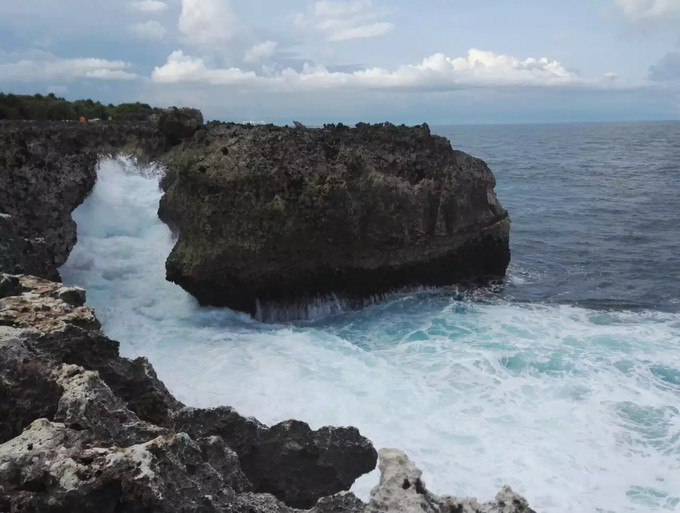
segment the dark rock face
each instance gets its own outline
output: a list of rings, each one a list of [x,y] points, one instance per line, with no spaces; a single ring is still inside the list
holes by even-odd
[[[158,127],[161,133],[167,138],[170,143],[175,144],[182,140],[190,137],[203,126],[203,117],[201,112],[196,109],[171,107],[173,108],[164,109],[159,116],[158,121]]]
[[[59,279],[57,268],[64,263],[76,241],[76,227],[71,217],[72,211],[87,197],[96,180],[96,166],[98,155],[122,152],[150,159],[163,154],[171,145],[152,122],[106,123],[50,122],[46,123],[18,122],[0,122],[0,272],[32,274],[50,279]]]
[[[291,302],[332,293],[359,298],[403,286],[449,284],[460,281],[503,276],[509,261],[509,218],[494,194],[495,179],[484,162],[451,148],[447,139],[432,135],[426,125],[411,128],[388,125],[328,126],[322,129],[222,124],[208,124],[206,129],[171,151],[165,159],[169,168],[159,215],[179,233],[179,239],[167,262],[167,276],[198,298],[201,303],[224,306],[253,313],[258,302]]]
[[[350,488],[357,476],[369,472],[375,468],[377,453],[369,441],[360,435],[356,428],[335,428],[325,427],[314,432],[306,423],[292,420],[280,423],[269,428],[252,419],[242,417],[231,408],[219,408],[208,410],[185,408],[177,413],[174,426],[176,430],[185,432],[195,437],[213,433],[222,437],[226,443],[238,453],[243,470],[253,484],[255,491],[271,493],[287,504],[296,507],[312,507],[317,499]],[[290,487],[291,479],[298,484],[294,487]]]
[[[118,344],[102,335],[92,311],[84,305],[84,290],[29,276],[0,276],[12,286],[0,301],[0,511],[23,512],[157,512],[293,512],[292,506],[313,507],[319,498],[348,489],[358,476],[373,469],[378,455],[370,443],[353,428],[324,427],[315,432],[302,422],[288,421],[269,428],[228,408],[206,410],[187,408],[171,395],[145,359],[128,360],[118,355]],[[340,498],[327,497],[319,513],[347,504],[355,509],[362,502],[346,493]]]

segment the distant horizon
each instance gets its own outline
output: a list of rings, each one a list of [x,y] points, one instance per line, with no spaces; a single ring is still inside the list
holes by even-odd
[[[425,123],[432,127],[461,126],[491,126],[514,125],[547,125],[580,124],[604,124],[680,122],[680,118],[634,119],[592,119],[570,120],[566,119],[560,120],[535,120],[501,121],[496,120],[482,121],[442,121],[414,120],[406,121],[389,119],[361,120],[356,121],[331,119],[320,121],[306,121],[295,116],[273,120],[240,120],[236,118],[210,118],[202,111],[206,122],[214,121],[223,122],[230,122],[244,124],[271,124],[281,126],[292,125],[296,120],[310,127],[321,127],[325,124],[336,124],[340,123],[352,126],[358,123],[383,123],[388,122],[397,125],[403,124],[413,126]],[[116,102],[109,102],[93,97],[74,97],[54,95],[58,98],[62,98],[70,102],[91,100],[107,105]],[[146,103],[153,108],[162,108],[179,107],[198,108],[191,105],[162,105],[133,99],[128,102],[121,103]],[[0,90],[0,94],[23,96],[48,95],[38,92],[19,92]]]
[[[521,124],[576,122],[607,122],[680,119],[680,0],[576,0],[568,3],[539,0],[458,2],[431,0],[421,5],[405,0],[255,0],[246,3],[229,0],[74,0],[30,2],[7,0],[0,4],[0,89],[18,93],[49,92],[69,98],[95,97],[112,104],[138,101],[160,105],[188,105],[201,109],[207,119],[264,120],[280,123],[294,117],[310,125],[334,119],[345,123],[388,119],[409,124],[426,119],[432,124]]]

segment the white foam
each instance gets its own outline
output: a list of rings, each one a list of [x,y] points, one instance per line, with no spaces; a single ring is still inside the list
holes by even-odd
[[[95,307],[107,334],[121,342],[121,351],[128,356],[147,355],[166,384],[184,402],[198,407],[227,404],[268,423],[296,417],[316,427],[327,424],[355,425],[379,447],[401,447],[423,468],[428,486],[437,492],[490,498],[506,482],[528,497],[536,511],[562,513],[680,511],[680,315],[653,313],[602,313],[574,307],[467,301],[429,291],[401,294],[357,312],[334,311],[334,316],[296,324],[261,324],[245,315],[222,309],[200,308],[190,296],[164,279],[164,261],[174,242],[168,229],[155,217],[160,194],[154,172],[141,176],[130,161],[104,160],[92,196],[74,213],[80,239],[62,272],[66,282],[87,287],[89,304]],[[364,497],[376,480],[375,473],[358,481],[354,489]]]

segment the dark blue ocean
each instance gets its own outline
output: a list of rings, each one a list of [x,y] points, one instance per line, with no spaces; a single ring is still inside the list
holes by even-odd
[[[454,146],[486,160],[496,175],[498,196],[512,217],[512,264],[505,283],[472,291],[450,288],[395,294],[360,311],[338,311],[320,303],[310,310],[313,320],[294,323],[262,323],[229,310],[200,308],[190,296],[164,280],[164,261],[173,244],[168,228],[157,219],[159,169],[142,168],[126,157],[102,161],[95,191],[75,213],[79,241],[62,273],[66,281],[88,288],[88,303],[95,307],[106,331],[128,356],[147,355],[169,388],[185,403],[199,407],[228,404],[267,423],[298,417],[316,427],[327,424],[355,425],[379,447],[402,447],[424,471],[424,480],[435,492],[491,498],[504,483],[523,493],[538,512],[556,513],[680,511],[680,123],[657,123],[467,126],[433,127],[433,131],[450,138]],[[353,489],[364,498],[377,480],[375,473],[360,479]]]
[[[512,216],[512,272],[525,279],[512,281],[504,288],[503,295],[518,301],[576,304],[591,308],[680,311],[680,122],[642,123],[464,126],[436,127],[432,130],[449,138],[454,146],[486,160],[497,178],[497,193]]]

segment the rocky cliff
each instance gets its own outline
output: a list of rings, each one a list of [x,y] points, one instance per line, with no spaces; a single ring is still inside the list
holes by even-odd
[[[189,109],[169,109],[157,120],[141,122],[82,123],[76,122],[0,122],[0,271],[27,273],[58,280],[58,267],[64,263],[76,241],[76,227],[70,214],[89,194],[96,180],[96,165],[99,156],[115,153],[130,154],[145,160],[158,159],[183,137],[191,136],[203,122],[200,112]]]
[[[336,290],[358,295],[411,283],[447,283],[461,279],[503,275],[508,258],[508,217],[493,194],[493,177],[483,162],[451,149],[447,141],[431,135],[427,127],[360,126],[355,129],[333,126],[320,130],[216,124],[204,126],[197,110],[167,110],[158,120],[141,123],[0,123],[0,272],[0,298],[0,513],[70,512],[125,513],[174,512],[297,513],[301,507],[315,513],[410,512],[531,513],[526,501],[506,488],[490,503],[434,495],[427,490],[416,467],[398,450],[380,452],[382,478],[367,505],[347,491],[357,477],[375,468],[377,454],[371,443],[353,427],[325,427],[315,431],[299,420],[266,426],[229,408],[197,409],[185,406],[170,394],[146,359],[127,360],[118,354],[118,343],[104,336],[94,312],[85,306],[85,291],[53,281],[77,239],[71,212],[89,193],[95,180],[98,155],[121,152],[166,162],[170,168],[161,213],[180,232],[180,239],[168,262],[168,273],[203,300],[251,311],[256,298],[287,301]],[[210,271],[223,291],[208,283]]]
[[[289,421],[268,427],[229,408],[203,409],[188,408],[172,397],[145,359],[128,360],[118,355],[118,344],[101,334],[94,312],[84,306],[85,291],[31,276],[1,275],[0,280],[0,512],[17,513],[152,513],[298,513],[297,508],[309,508],[310,513],[372,513],[383,512],[426,513],[533,513],[524,499],[505,487],[492,502],[481,504],[473,499],[436,496],[428,491],[417,468],[399,451],[383,450],[380,456],[381,480],[367,505],[347,491],[357,477],[374,468],[377,455],[372,445],[354,428],[325,427],[315,431],[303,422]]]
[[[355,128],[334,124],[318,129],[222,124],[214,123],[173,149],[164,159],[168,169],[159,215],[179,233],[179,239],[167,262],[167,277],[193,294],[203,304],[224,306],[253,313],[258,302],[291,303],[333,293],[358,299],[400,287],[416,285],[445,285],[462,281],[502,277],[509,262],[509,219],[494,193],[495,180],[485,162],[453,149],[447,139],[433,135],[426,125],[414,127],[360,124]]]

